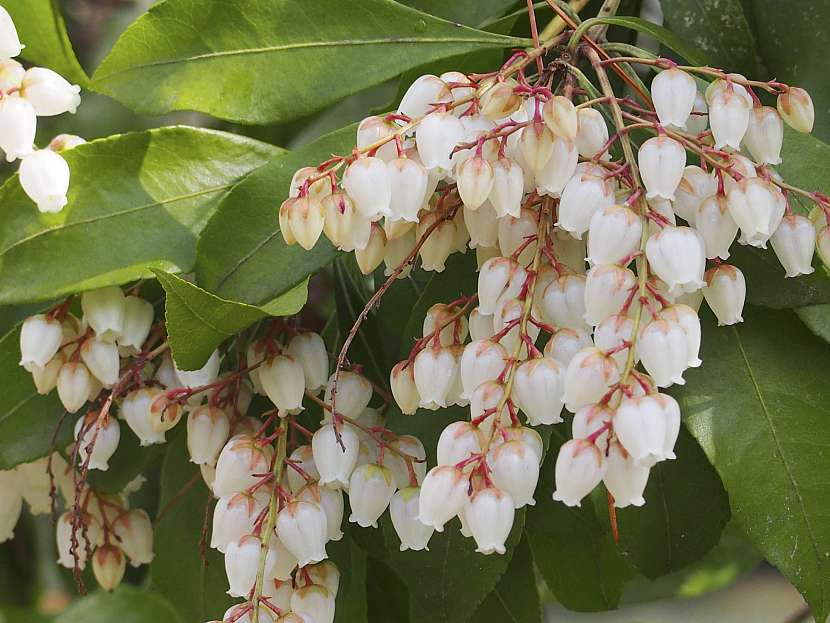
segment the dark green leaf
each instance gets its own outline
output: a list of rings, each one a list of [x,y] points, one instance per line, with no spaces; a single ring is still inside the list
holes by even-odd
[[[830,305],[817,305],[800,308],[795,310],[800,319],[804,322],[811,331],[826,341],[830,342]]]
[[[799,133],[785,126],[785,136],[781,155],[782,163],[776,168],[788,183],[809,190],[827,191],[830,187],[830,145],[808,134]],[[826,116],[819,113],[817,118]]]
[[[122,623],[186,623],[185,619],[181,618],[168,600],[154,592],[125,584],[112,593],[97,592],[83,599],[79,599],[65,611],[56,617],[55,623],[111,623],[115,621]],[[187,601],[191,596],[180,593],[175,600],[179,602]]]
[[[367,556],[355,543],[349,533],[349,529],[344,527],[346,536],[338,542],[330,542],[327,546],[327,552],[330,558],[337,566],[341,574],[341,580],[336,600],[335,623],[367,623]]]
[[[434,60],[479,49],[523,46],[527,41],[463,27],[408,8],[390,0],[368,0],[346,3],[336,0],[261,2],[257,0],[171,0],[156,5],[124,33],[94,75],[93,86],[139,112],[153,114],[192,109],[226,119],[247,123],[263,123],[295,119],[321,109],[346,96],[400,75],[405,70]]]
[[[636,567],[647,577],[655,578],[680,569],[701,558],[719,542],[720,535],[730,516],[729,501],[719,477],[698,445],[688,432],[682,430],[675,449],[677,460],[660,462],[652,468],[644,496],[647,502],[643,508],[628,507],[617,511],[621,549],[630,555]]]
[[[782,266],[771,248],[765,250],[736,244],[731,249],[730,262],[739,267],[744,274],[747,286],[747,300],[752,304],[780,309],[827,303],[830,303],[830,279],[821,267],[820,262],[815,260],[819,267],[813,274],[794,278],[785,278]]]
[[[150,274],[149,267],[186,272],[194,267],[196,238],[218,203],[238,180],[280,151],[276,148],[235,135],[210,130],[181,127],[170,127],[95,140],[64,153],[72,172],[68,206],[58,214],[40,214],[21,188],[16,175],[0,187],[0,304],[48,299],[86,289],[125,282]]]
[[[13,18],[21,41],[25,46],[21,56],[28,62],[54,70],[68,80],[85,88],[89,79],[78,62],[67,34],[63,18],[61,14],[59,0],[4,0],[3,5]]]
[[[154,590],[168,598],[175,608],[182,623],[202,623],[207,620],[218,620],[233,601],[226,595],[227,585],[222,555],[207,547],[207,567],[202,564],[200,543],[202,526],[212,498],[201,477],[199,467],[189,462],[186,446],[186,431],[180,425],[171,438],[162,468],[160,511],[163,515],[157,521],[154,538],[155,557],[150,567],[151,583]],[[161,617],[153,623],[169,620]]]
[[[508,9],[515,4],[515,0],[454,0],[450,2],[446,0],[401,0],[403,4],[432,15],[451,21],[466,24],[472,26],[480,26],[488,21],[500,16]]]
[[[526,535],[517,546],[509,565],[501,579],[470,620],[479,623],[542,623],[542,612],[530,548]]]
[[[827,493],[827,475],[830,471],[830,431],[826,372],[830,367],[830,346],[810,334],[792,313],[749,308],[744,312],[745,324],[727,328],[704,327],[703,367],[688,374],[688,384],[679,392],[686,425],[697,439],[722,478],[729,495],[733,516],[758,550],[796,586],[813,609],[816,620],[825,620],[830,609],[830,503]]]
[[[571,508],[552,500],[554,469],[559,447],[570,437],[565,424],[551,427],[551,445],[542,469],[536,495],[536,505],[528,509],[526,529],[536,565],[548,587],[560,603],[569,609],[579,611],[596,611],[614,609],[619,601],[623,584],[632,574],[627,564],[619,555],[607,527],[607,518],[599,514],[604,513],[605,493],[599,490],[595,493],[603,499],[597,507],[590,498],[583,500],[581,507]]]
[[[371,556],[367,556],[367,606],[369,623],[387,623],[391,621],[398,623],[409,623],[409,595],[405,585],[390,567]]]
[[[166,292],[165,314],[166,326],[173,356],[180,369],[191,370],[201,368],[219,344],[267,316],[287,316],[298,312],[305,303],[307,296],[307,280],[261,308],[222,299],[175,275],[156,270],[155,274]]]
[[[42,396],[37,393],[31,375],[20,366],[20,330],[18,326],[0,339],[0,374],[3,380],[3,389],[0,394],[0,469],[9,469],[19,464],[35,460],[48,454],[52,437],[64,411],[55,392]],[[55,448],[63,448],[71,439],[74,420],[68,417],[61,428]]]
[[[197,281],[201,286],[225,299],[260,305],[275,298],[302,282],[310,275],[329,263],[338,254],[324,237],[308,253],[298,245],[286,246],[278,226],[278,208],[288,194],[291,179],[298,168],[319,164],[333,153],[349,153],[356,142],[356,126],[349,126],[325,136],[297,151],[275,158],[235,187],[222,202],[201,235],[198,245],[196,267]]]

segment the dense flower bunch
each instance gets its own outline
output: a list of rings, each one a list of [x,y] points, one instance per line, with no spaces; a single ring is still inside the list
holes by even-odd
[[[45,149],[38,149],[34,146],[38,117],[59,115],[68,112],[74,114],[80,103],[80,86],[71,84],[54,71],[40,67],[25,68],[15,60],[25,46],[21,44],[14,24],[8,12],[0,5],[0,147],[5,153],[8,163],[20,158],[19,177],[22,188],[42,212],[59,212],[66,204],[70,178],[69,166],[59,152],[85,142],[78,136],[62,135],[55,137]]]

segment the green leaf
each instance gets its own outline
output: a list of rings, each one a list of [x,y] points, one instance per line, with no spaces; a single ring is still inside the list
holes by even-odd
[[[335,623],[367,623],[367,556],[354,541],[349,533],[349,528],[344,526],[346,536],[338,542],[328,542],[327,551],[330,560],[336,564],[341,574],[341,580],[336,599],[335,618]]]
[[[334,0],[263,2],[256,0],[170,0],[155,5],[124,33],[94,75],[93,88],[144,114],[160,114],[175,110],[195,110],[242,123],[269,123],[303,117],[351,94],[393,78],[408,69],[441,58],[485,48],[507,48],[525,45],[528,41],[470,29],[422,13],[389,0],[363,0],[357,3]]]
[[[804,307],[794,310],[804,324],[814,333],[828,342],[830,342],[830,305],[816,305],[814,306]]]
[[[15,303],[53,298],[91,288],[121,283],[151,274],[150,267],[186,272],[194,266],[196,238],[214,209],[235,183],[280,150],[250,139],[210,130],[181,127],[166,128],[126,134],[90,142],[64,153],[72,173],[68,205],[58,214],[40,214],[22,189],[16,175],[0,187],[0,303]]]
[[[552,500],[551,495],[554,488],[554,470],[559,448],[570,436],[566,424],[551,427],[551,444],[542,468],[536,495],[536,505],[529,508],[527,513],[526,530],[537,568],[557,600],[570,610],[583,611],[596,611],[614,609],[619,601],[623,584],[633,573],[617,551],[607,527],[607,513],[604,509],[605,493],[599,490],[595,493],[603,500],[596,506],[591,498],[583,500],[581,507],[571,508]]]
[[[779,309],[830,303],[830,279],[821,267],[820,261],[816,260],[818,267],[814,273],[793,278],[784,278],[785,271],[771,248],[765,250],[736,244],[730,249],[731,255],[728,261],[739,267],[745,276],[747,288],[747,300],[752,304]]]
[[[443,0],[402,0],[401,3],[434,16],[440,17],[450,21],[475,26],[480,26],[498,17],[515,4],[515,0],[454,0],[450,2]]]
[[[9,469],[19,464],[29,462],[47,455],[50,449],[52,436],[64,411],[55,392],[40,396],[36,391],[31,375],[20,366],[20,328],[16,327],[0,339],[0,376],[3,380],[3,387],[0,396],[0,470]],[[63,423],[54,448],[63,448],[72,438],[73,419],[69,418]]]
[[[370,623],[387,623],[391,621],[398,623],[409,623],[409,595],[405,585],[390,567],[372,556],[367,556],[367,601],[368,619]]]
[[[335,153],[349,153],[356,141],[356,126],[349,126],[324,136],[298,151],[276,157],[236,186],[223,200],[202,233],[197,246],[196,274],[198,284],[221,297],[254,305],[261,305],[284,293],[333,260],[338,253],[323,236],[309,253],[297,245],[287,246],[278,227],[278,207],[288,195],[291,178],[299,168],[318,164]]]
[[[752,31],[750,21],[745,13],[744,4],[741,0],[673,0],[661,3],[665,22],[669,28],[683,39],[697,48],[712,63],[728,71],[742,73],[762,80],[765,73],[758,57],[755,38]],[[778,11],[775,13],[785,13],[789,11]]]
[[[718,475],[699,446],[687,431],[682,430],[675,449],[677,460],[660,462],[652,468],[645,493],[646,505],[640,508],[630,507],[617,510],[620,548],[630,555],[636,567],[647,577],[656,578],[681,569],[704,556],[719,542],[721,533],[730,516],[729,500]]]
[[[542,623],[542,612],[530,548],[526,535],[518,545],[507,569],[501,579],[470,620],[479,623]]]
[[[125,584],[112,593],[98,592],[76,601],[65,611],[56,617],[55,623],[111,623],[115,621],[122,623],[156,623],[160,621],[167,623],[187,623],[177,613],[170,601],[157,593]],[[180,593],[175,600],[179,602],[187,601],[191,596]]]
[[[735,327],[715,329],[710,321],[704,328],[703,367],[688,373],[687,383],[679,393],[686,424],[720,474],[729,496],[734,518],[758,550],[792,582],[809,603],[817,620],[825,621],[830,607],[830,499],[827,495],[827,475],[830,471],[830,431],[826,372],[830,367],[830,346],[810,334],[791,312],[778,312],[748,308],[744,314],[745,322]]]
[[[788,183],[809,190],[827,191],[830,186],[830,145],[812,135],[796,132],[785,125],[785,132],[781,155],[782,163],[776,168]],[[817,118],[825,115],[818,114]]]
[[[155,275],[166,292],[165,314],[166,326],[173,356],[180,369],[189,370],[199,369],[207,361],[214,349],[227,339],[239,333],[257,321],[268,316],[285,316],[297,313],[305,303],[307,296],[307,280],[261,308],[220,298],[179,277],[155,269]]]
[[[199,467],[189,462],[184,427],[179,425],[168,444],[161,474],[161,497],[159,506],[161,517],[157,517],[154,535],[154,559],[150,566],[151,585],[154,590],[168,598],[175,607],[178,614],[175,618],[183,623],[202,623],[207,620],[217,620],[234,601],[226,595],[227,585],[222,556],[215,550],[206,547],[207,567],[202,563],[200,542],[202,526],[213,498],[201,478]],[[168,621],[163,616],[155,621]]]
[[[89,79],[77,59],[68,36],[58,0],[4,0],[3,5],[12,17],[21,41],[25,46],[21,56],[30,63],[52,69],[70,81],[86,87]]]

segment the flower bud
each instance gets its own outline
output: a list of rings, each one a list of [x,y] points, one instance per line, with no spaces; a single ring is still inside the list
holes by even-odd
[[[37,205],[40,212],[45,213],[57,213],[66,205],[70,176],[70,170],[64,158],[57,153],[47,149],[35,151],[22,157],[19,173],[19,178],[21,186],[26,193]]]
[[[122,329],[118,338],[118,345],[122,354],[135,355],[139,353],[151,330],[154,317],[153,304],[139,297],[130,295],[125,297]]]
[[[390,186],[391,196],[388,214],[392,220],[403,220],[409,222],[417,222],[419,211],[427,199],[429,177],[425,168],[416,160],[404,157],[399,157],[387,162],[387,174]]]
[[[237,435],[228,441],[220,453],[216,465],[216,477],[213,487],[213,491],[216,496],[220,497],[240,492],[260,481],[261,475],[269,472],[272,451],[270,446],[263,446],[255,439],[247,436]]]
[[[771,242],[776,255],[786,271],[786,277],[794,277],[813,273],[812,258],[815,251],[816,241],[815,232],[812,222],[806,217],[798,215],[788,215],[783,217],[782,221],[771,238]]]
[[[86,403],[93,388],[91,375],[84,364],[79,362],[69,362],[62,365],[58,375],[56,384],[59,398],[65,409],[70,413],[75,413]]]
[[[121,406],[121,416],[139,439],[141,447],[165,442],[165,431],[154,428],[152,410],[154,405],[164,407],[157,400],[164,397],[164,392],[154,387],[145,387],[130,392],[125,398]]]
[[[478,287],[479,304],[478,309],[481,314],[492,315],[503,301],[518,296],[522,289],[527,278],[527,273],[519,263],[511,258],[503,257],[490,258],[479,270]]]
[[[691,113],[697,94],[697,87],[694,78],[682,70],[675,68],[660,71],[652,82],[651,89],[654,106],[661,125],[666,126],[671,126],[682,129],[686,129],[686,123]]]
[[[346,192],[353,202],[359,214],[365,218],[373,221],[389,213],[391,201],[391,186],[386,163],[378,157],[361,157],[350,164],[343,176],[343,186]]]
[[[685,334],[686,338],[688,358],[687,363],[689,367],[699,367],[702,363],[698,356],[701,342],[701,328],[699,318],[695,310],[688,306],[683,304],[673,304],[663,308],[657,315],[657,319],[666,320],[672,323],[678,324]]]
[[[289,343],[287,351],[302,367],[304,375],[306,389],[313,393],[317,393],[324,388],[328,379],[328,354],[324,343],[319,334],[311,332],[304,332],[294,336]]]
[[[253,588],[256,581],[262,544],[260,539],[253,535],[245,535],[241,539],[228,543],[225,554],[225,569],[229,584],[229,589],[227,593],[233,597],[245,597]],[[266,577],[269,565],[272,568],[275,563],[273,553],[269,550],[266,556]]]
[[[741,85],[730,84],[730,88],[717,92],[711,99],[709,103],[709,121],[714,139],[716,149],[730,148],[737,151],[746,132],[749,122],[751,106],[747,99],[734,88]]]
[[[412,83],[404,94],[399,105],[397,112],[412,118],[420,117],[428,113],[434,105],[444,103],[451,103],[453,99],[452,92],[444,81],[433,75],[428,74],[419,77]]]
[[[32,153],[35,139],[37,120],[35,109],[30,102],[22,97],[17,92],[0,98],[0,148],[6,153],[6,160],[10,162]]]
[[[614,500],[614,507],[619,508],[625,508],[629,506],[642,506],[646,503],[643,494],[649,476],[650,468],[638,464],[618,441],[614,441],[609,444],[606,460],[606,468],[603,482]]]
[[[718,257],[725,260],[730,256],[729,248],[737,235],[738,227],[728,209],[728,202],[725,196],[713,194],[704,200],[698,209],[695,220],[695,226],[704,241],[707,258],[712,259]]]
[[[120,337],[124,327],[125,305],[125,295],[120,288],[113,286],[82,293],[81,302],[84,315],[84,319],[94,331],[99,340],[113,342]]]
[[[458,191],[465,208],[475,210],[485,202],[491,193],[494,183],[494,174],[492,165],[479,154],[468,159],[459,166],[457,176]]]
[[[433,225],[437,221],[441,221],[424,242],[420,248],[421,266],[423,270],[430,271],[443,272],[446,261],[453,249],[457,232],[456,224],[451,220],[446,220],[445,216],[437,212],[429,212],[424,215],[418,224],[416,230],[416,237],[420,240]]]
[[[604,476],[605,466],[602,456],[596,445],[585,440],[573,439],[562,445],[558,454],[555,467],[555,473],[556,489],[552,496],[555,501],[561,501],[568,506],[580,506],[581,499],[587,495],[597,486]]]
[[[267,506],[268,497],[259,493],[255,495],[244,492],[224,496],[219,499],[214,509],[212,526],[210,547],[224,553],[228,544],[239,539],[253,530],[256,519]]]
[[[638,215],[628,207],[617,205],[610,205],[598,209],[593,215],[589,224],[587,247],[588,255],[587,259],[591,265],[604,264],[614,264],[632,256],[638,250],[642,233],[642,224]]]
[[[559,206],[557,226],[579,240],[588,229],[594,213],[598,210],[614,203],[614,192],[602,178],[590,173],[581,172],[577,166],[577,171],[565,186],[562,192]]]
[[[368,404],[372,397],[372,386],[366,378],[355,372],[342,369],[338,374],[332,374],[329,379],[324,396],[324,401],[331,406],[335,378],[337,379],[336,392],[336,409],[339,414],[349,418],[358,418]]]
[[[396,490],[395,482],[391,471],[382,465],[364,464],[354,469],[349,482],[349,498],[352,512],[348,520],[363,527],[372,527],[377,528],[377,521],[388,505]]]
[[[419,156],[423,165],[427,170],[438,169],[449,171],[452,167],[451,159],[454,148],[465,139],[465,130],[462,122],[450,112],[440,110],[428,114],[416,128],[416,143]]]
[[[43,367],[47,365],[58,352],[63,340],[63,332],[61,322],[47,315],[37,314],[27,318],[22,324],[20,336],[20,346],[21,354],[20,365],[30,371],[34,366]]]
[[[439,466],[447,465],[452,466],[468,459],[471,455],[481,453],[484,442],[482,434],[478,427],[466,421],[455,421],[444,428],[439,437],[437,448],[437,461]]]
[[[625,304],[632,292],[636,287],[636,278],[633,272],[629,269],[614,265],[598,265],[590,269],[585,279],[584,298],[584,305],[585,309],[584,318],[589,325],[595,326],[607,318],[619,312]]]
[[[546,101],[542,109],[542,112],[545,123],[553,134],[558,138],[568,141],[573,141],[577,138],[579,120],[577,111],[571,100],[563,96],[556,96]]]
[[[741,230],[741,242],[762,248],[766,248],[766,243],[778,227],[785,212],[786,202],[781,192],[769,182],[760,178],[753,177],[742,179],[729,189],[727,196],[727,206],[732,217]]]
[[[509,116],[518,110],[522,103],[522,98],[514,91],[518,85],[514,79],[508,78],[498,81],[493,78],[482,81],[483,92],[479,99],[479,108],[481,113],[492,120],[497,121]]]
[[[538,480],[540,463],[537,455],[528,444],[520,440],[510,440],[496,447],[487,458],[492,474],[493,481],[496,486],[510,495],[516,509],[529,505],[536,505],[533,496]]]
[[[420,398],[420,407],[433,410],[447,407],[447,398],[456,380],[459,370],[458,362],[449,347],[429,346],[422,350],[414,359],[414,379]]]
[[[804,133],[811,133],[814,122],[814,106],[811,98],[809,94],[806,90],[796,87],[791,87],[786,92],[779,95],[777,101],[777,109],[784,121],[792,128],[797,131]]]
[[[673,201],[675,197],[675,192],[682,178],[686,162],[686,151],[680,143],[671,138],[661,135],[646,140],[641,146],[638,152],[638,163],[643,182],[646,188],[648,199],[660,197]]]
[[[515,511],[513,498],[508,493],[492,486],[475,492],[467,501],[464,511],[464,515],[469,529],[478,546],[476,551],[486,555],[494,553],[505,554],[505,542],[512,529]]]
[[[573,413],[585,406],[599,401],[620,378],[620,373],[615,361],[595,347],[588,347],[578,352],[572,359],[566,369],[564,383],[564,400],[566,408]]]
[[[443,532],[444,524],[457,515],[462,509],[466,503],[469,480],[462,470],[453,466],[438,466],[429,470],[422,484],[419,496],[419,509],[417,518],[423,525],[431,527],[439,532]]]
[[[674,212],[692,226],[696,225],[696,216],[699,208],[704,200],[717,192],[718,186],[716,178],[710,173],[703,171],[699,166],[690,165],[685,167],[680,181],[675,193],[675,200],[673,206]]]
[[[567,367],[577,352],[585,348],[594,345],[589,334],[581,329],[562,328],[555,332],[547,342],[544,349],[544,355],[552,358],[561,364],[562,366]]]
[[[726,264],[713,267],[705,273],[706,286],[702,289],[704,297],[717,318],[719,326],[732,325],[743,321],[742,315],[746,294],[746,283],[743,273],[736,267]]]
[[[774,108],[766,106],[753,107],[750,113],[748,126],[744,139],[744,144],[754,159],[759,164],[765,164],[776,165],[782,162],[780,154],[783,142],[783,122],[779,114]]]
[[[678,323],[665,320],[654,320],[647,325],[641,334],[638,346],[638,353],[647,372],[653,378],[658,387],[667,387],[673,384],[684,385],[685,381],[682,375],[688,366],[689,356],[686,334]]]
[[[0,7],[0,57],[7,58],[15,57],[19,55],[24,47],[20,42],[16,28],[10,15],[5,8]]]
[[[112,529],[118,540],[118,545],[123,552],[131,562],[131,566],[136,567],[152,562],[154,557],[153,550],[153,529],[149,516],[143,509],[133,509],[122,514],[113,522]]]
[[[420,403],[420,397],[415,383],[414,370],[414,366],[408,360],[404,360],[395,365],[390,374],[390,385],[394,399],[401,411],[405,415],[411,415],[415,413]]]
[[[473,341],[465,347],[460,364],[460,372],[463,389],[461,396],[468,399],[476,387],[483,382],[489,380],[495,380],[504,370],[508,356],[506,349],[500,343],[487,339]]]
[[[506,157],[502,157],[492,164],[494,175],[494,180],[489,199],[499,218],[508,215],[519,216],[524,189],[524,174],[521,167],[514,161]]]
[[[323,199],[322,204],[324,212],[324,233],[338,249],[349,252],[359,248],[364,248],[367,244],[371,229],[371,221],[358,212],[350,197],[345,192],[337,191]]]
[[[578,131],[575,139],[575,143],[580,155],[587,159],[598,157],[600,151],[604,148],[609,138],[609,134],[607,126],[601,112],[592,108],[582,108],[578,110]],[[607,154],[607,149],[600,157],[604,158]]]
[[[648,239],[646,246],[646,255],[651,268],[657,276],[669,286],[669,295],[674,296],[683,292],[692,292],[703,286],[703,274],[705,267],[705,251],[703,239],[697,231],[689,227],[677,226],[666,226],[659,232]]]
[[[277,409],[281,412],[297,412],[303,409],[302,402],[305,390],[305,379],[303,367],[299,361],[289,354],[276,356],[259,366],[259,379],[266,394]]]
[[[313,457],[313,452],[310,445],[301,445],[294,449],[289,457],[290,461],[303,472],[308,475],[311,480],[319,481],[320,475]],[[298,471],[290,467],[286,469],[287,477],[290,489],[295,492],[305,486],[307,481],[305,477]]]
[[[122,551],[118,547],[111,545],[104,545],[98,547],[93,554],[92,563],[93,572],[97,582],[104,591],[109,592],[113,591],[121,583],[126,567],[126,559]]]
[[[317,504],[305,501],[293,501],[286,505],[278,514],[276,524],[276,529],[279,539],[297,560],[300,567],[313,563],[319,562],[327,558],[325,547],[327,536],[326,514]]]
[[[315,245],[323,230],[324,224],[324,211],[320,201],[308,195],[287,200],[280,209],[281,217],[283,209],[285,209],[285,221],[292,237],[306,250],[311,250]]]
[[[552,156],[553,150],[554,135],[542,121],[532,121],[520,131],[519,145],[521,150],[521,154],[524,160],[530,168],[534,175],[540,171],[545,166]]]
[[[290,600],[290,609],[294,615],[299,615],[304,618],[295,623],[333,623],[335,614],[335,596],[328,591],[325,587],[313,584],[293,590]]]
[[[187,419],[187,444],[191,462],[198,464],[207,464],[214,465],[229,436],[230,430],[230,422],[226,414],[220,408],[210,405],[203,405],[195,408],[189,415]]]
[[[415,551],[428,550],[427,544],[434,531],[433,527],[422,523],[418,520],[420,491],[420,487],[407,487],[394,494],[390,503],[390,514],[393,526],[400,541],[400,551],[411,550]]]
[[[101,422],[97,414],[93,414],[94,419],[85,426],[85,422],[90,416],[80,418],[76,423],[74,431],[74,436],[77,441],[82,431],[85,427],[82,438],[78,442],[78,452],[81,463],[88,462],[89,468],[105,471],[109,468],[108,461],[117,448],[120,438],[120,428],[116,417],[107,417],[105,422]]]
[[[585,320],[585,296],[586,278],[581,275],[564,275],[552,283],[545,289],[541,303],[541,308],[546,322],[556,327],[569,328],[583,330],[587,329],[588,325]]]
[[[551,357],[545,357],[525,361],[518,367],[514,380],[515,401],[520,409],[526,414],[529,424],[533,425],[546,424],[556,424],[563,421],[560,414],[563,407],[563,397],[565,369]]]
[[[339,428],[339,440],[333,424],[327,423],[317,430],[312,438],[312,448],[315,464],[320,474],[320,484],[329,486],[336,489],[349,488],[349,478],[357,463],[360,441],[352,426],[343,424]]]
[[[94,337],[89,337],[81,344],[80,356],[87,368],[106,388],[110,388],[118,381],[120,369],[119,351],[115,344],[101,341]]]
[[[21,95],[32,104],[38,116],[52,116],[62,114],[66,112],[75,113],[80,102],[80,86],[72,85],[57,73],[49,69],[41,67],[32,67],[26,71],[21,87]]]

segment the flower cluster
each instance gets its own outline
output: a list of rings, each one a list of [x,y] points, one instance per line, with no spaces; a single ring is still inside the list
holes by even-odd
[[[20,158],[19,177],[22,188],[42,212],[58,212],[66,205],[70,176],[69,166],[59,152],[85,142],[80,136],[60,135],[54,138],[46,149],[36,149],[34,144],[38,117],[59,115],[68,112],[74,114],[80,103],[80,86],[71,84],[53,70],[40,67],[25,69],[15,58],[25,46],[21,44],[13,21],[7,10],[0,6],[0,147],[5,153],[8,163]]]

